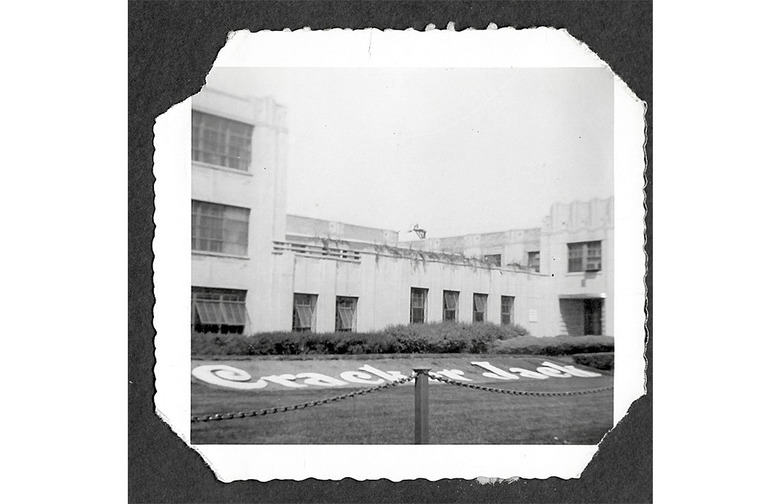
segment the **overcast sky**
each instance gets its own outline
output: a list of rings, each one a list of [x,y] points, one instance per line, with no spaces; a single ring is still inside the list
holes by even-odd
[[[553,203],[613,195],[613,82],[609,70],[596,68],[566,69],[287,69],[215,68],[208,78],[208,84],[218,89],[240,95],[270,96],[288,108],[288,213],[407,232],[417,222],[431,237],[539,226]]]

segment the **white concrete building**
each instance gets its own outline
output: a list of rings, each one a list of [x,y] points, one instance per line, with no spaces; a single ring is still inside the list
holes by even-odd
[[[270,98],[244,98],[206,89],[192,99],[192,331],[248,334],[267,331],[374,331],[390,325],[448,320],[522,325],[536,336],[595,334],[613,335],[613,199],[554,204],[538,228],[400,242],[397,232],[286,214],[286,165],[287,131],[285,109]]]

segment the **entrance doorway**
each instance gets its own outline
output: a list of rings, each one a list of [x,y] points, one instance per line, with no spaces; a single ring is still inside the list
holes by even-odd
[[[584,299],[584,335],[602,335],[602,316],[603,300],[599,298],[593,298],[589,299]]]

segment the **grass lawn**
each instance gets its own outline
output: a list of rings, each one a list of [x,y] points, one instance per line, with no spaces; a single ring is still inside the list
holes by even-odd
[[[548,397],[516,396],[479,391],[445,384],[430,384],[429,391],[431,444],[596,444],[612,426],[612,391],[576,396]],[[395,387],[329,404],[260,417],[195,423],[191,425],[192,443],[197,444],[414,444],[414,389],[412,385]],[[342,394],[347,391],[315,389],[248,392],[217,388],[198,382],[192,382],[192,414],[196,416],[237,411],[246,411],[291,405]],[[560,391],[597,388],[612,384],[613,376],[606,374],[600,377],[583,379],[575,378],[492,383],[494,387],[523,390]]]

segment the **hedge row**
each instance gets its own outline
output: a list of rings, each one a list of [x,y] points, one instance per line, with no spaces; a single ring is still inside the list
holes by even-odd
[[[335,333],[311,333],[273,332],[261,333],[250,336],[205,334],[192,334],[191,355],[288,355],[311,354],[372,354],[395,353],[485,353],[495,340],[516,338],[527,334],[527,330],[519,326],[501,326],[493,324],[479,324],[433,323],[389,327],[381,331],[369,333],[343,332]]]
[[[577,364],[602,370],[611,371],[614,369],[614,353],[602,353],[582,354],[572,355],[572,360]]]
[[[206,334],[192,334],[191,354],[195,356],[210,356],[231,355],[240,356],[263,355],[342,354],[443,353],[513,353],[551,355],[566,355],[579,353],[613,351],[613,338],[599,337],[576,337],[536,338],[528,336],[528,331],[519,326],[503,326],[492,324],[431,323],[388,327],[381,331],[369,333],[344,332],[334,333],[311,333],[273,332],[261,333],[250,336]]]
[[[527,336],[493,342],[491,351],[495,353],[506,354],[545,355],[553,356],[560,355],[570,355],[583,353],[610,352],[614,351],[614,338],[605,336],[569,336],[547,337],[533,337]]]

